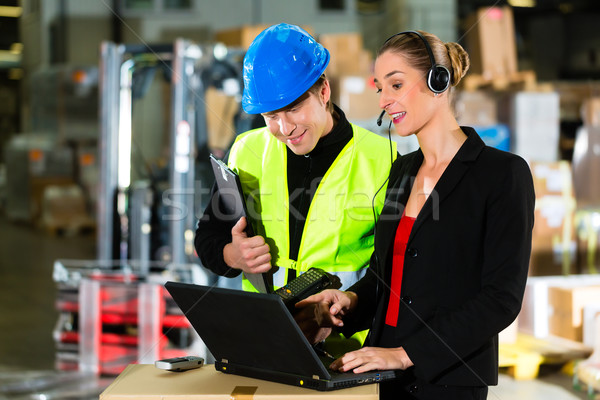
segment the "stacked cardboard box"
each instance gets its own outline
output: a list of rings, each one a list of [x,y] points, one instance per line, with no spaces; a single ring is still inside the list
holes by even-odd
[[[585,330],[591,321],[589,318],[582,317],[582,309],[593,304],[597,304],[600,296],[600,275],[572,275],[568,276],[537,276],[528,278],[523,300],[522,309],[519,315],[519,331],[541,338],[545,338],[551,335],[556,336],[563,336],[569,339],[582,340],[581,329]]]
[[[476,90],[474,91],[461,91],[456,93],[454,104],[454,108],[457,121],[460,125],[473,126],[488,126],[498,124],[497,105],[497,101],[492,91]]]
[[[348,119],[352,121],[359,121],[371,119],[375,120],[381,111],[379,107],[379,97],[375,88],[372,76],[356,75],[349,75],[347,76],[335,77],[331,79],[334,102],[340,106],[345,113]]]
[[[319,42],[330,51],[330,62],[325,72],[330,80],[332,91],[332,100],[343,109],[348,119],[353,122],[359,122],[372,120],[374,122],[381,111],[379,107],[379,99],[373,81],[372,71],[373,57],[371,53],[364,48],[362,34],[355,32],[349,33],[325,34],[319,35]]]
[[[493,6],[480,8],[466,18],[463,28],[465,35],[465,47],[470,57],[471,63],[470,72],[463,80],[461,86],[470,90],[478,87],[489,86],[501,90],[510,89],[530,90],[536,87],[536,73],[532,70],[518,70],[515,30],[512,8],[508,6],[500,7]]]
[[[255,38],[264,30],[270,26],[269,24],[259,24],[255,25],[246,25],[220,30],[215,33],[215,40],[227,46],[236,47],[247,49]],[[314,37],[314,33],[311,26],[303,26],[301,27]]]
[[[372,54],[364,48],[362,36],[359,32],[350,32],[352,33],[321,34],[318,39],[321,44],[329,50],[331,57],[330,62],[327,68],[327,73],[332,76],[364,75],[372,73],[372,65],[373,59]]]
[[[490,7],[480,8],[466,19],[465,31],[467,32],[465,37],[467,50],[470,56],[471,62],[470,71],[474,74],[482,75],[486,79],[508,76],[517,72],[517,56],[513,15],[511,7],[505,6],[503,7]]]
[[[535,222],[533,232],[531,260],[529,274],[530,276],[551,275],[567,275],[575,272],[575,240],[574,215],[576,204],[573,190],[570,163],[566,161],[550,162],[537,162],[530,164],[534,181],[534,188],[536,193]]]
[[[236,134],[234,119],[240,107],[239,103],[235,95],[229,95],[223,91],[210,87],[205,92],[208,145],[209,149],[213,152],[217,150],[226,151],[231,146]]]
[[[584,318],[584,307],[594,304],[600,304],[600,285],[590,286],[566,287],[562,286],[550,287],[548,293],[548,299],[551,306],[552,312],[549,319],[549,331],[553,335],[569,339],[574,341],[583,342]],[[589,323],[593,323],[594,319],[590,319]]]
[[[509,95],[506,102],[508,115],[507,119],[511,128],[513,139],[512,151],[529,161],[536,162],[542,161],[547,162],[559,161],[560,107],[559,94],[555,92],[532,92],[520,91]]]

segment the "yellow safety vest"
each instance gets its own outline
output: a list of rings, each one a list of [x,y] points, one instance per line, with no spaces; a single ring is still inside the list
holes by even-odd
[[[239,135],[233,145],[229,157],[229,166],[239,174],[243,190],[248,200],[249,215],[257,234],[263,236],[271,249],[271,265],[279,267],[273,276],[274,287],[283,286],[287,281],[287,273],[289,269],[297,270],[298,275],[313,266],[339,276],[344,290],[363,277],[373,250],[374,239],[373,234],[374,220],[372,202],[375,193],[380,189],[375,200],[375,213],[379,215],[383,206],[387,184],[381,189],[390,171],[389,156],[390,144],[387,139],[352,124],[353,136],[339,154],[321,180],[310,204],[300,243],[297,260],[289,260],[289,198],[287,178],[287,153],[285,144],[278,140],[264,127]],[[244,290],[257,291],[245,277],[242,283]],[[396,144],[392,142],[392,158],[396,158]]]

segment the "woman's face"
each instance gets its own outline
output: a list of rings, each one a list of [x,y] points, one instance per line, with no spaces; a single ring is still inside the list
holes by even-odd
[[[391,51],[386,51],[376,59],[374,70],[375,82],[380,97],[379,104],[391,118],[398,135],[405,136],[418,133],[432,120],[436,107],[433,93],[427,87],[425,74],[409,65],[404,57]]]
[[[307,154],[313,150],[320,138],[324,136],[330,132],[333,126],[333,120],[330,113],[327,110],[326,104],[330,97],[329,81],[325,81],[318,94],[310,92],[308,97],[304,100],[290,108],[285,110],[262,114],[265,120],[268,130],[279,140],[289,147],[295,154],[300,155]]]

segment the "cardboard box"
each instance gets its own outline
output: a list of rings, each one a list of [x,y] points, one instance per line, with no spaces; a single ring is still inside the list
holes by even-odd
[[[273,25],[267,24],[259,24],[255,25],[245,25],[228,29],[220,30],[215,33],[215,40],[226,45],[226,46],[237,47],[248,49],[254,39],[264,30]],[[313,29],[309,26],[300,26],[312,36],[314,37]]]
[[[228,95],[222,91],[209,87],[205,93],[208,142],[208,146],[211,151],[217,149],[225,151],[230,147],[235,137],[236,133],[234,122],[234,117],[239,109],[239,104],[234,95]]]
[[[344,76],[330,79],[332,90],[332,96],[333,102],[339,105],[346,115],[347,119],[352,122],[367,120],[371,120],[375,121],[382,111],[379,106],[379,96],[376,91],[372,76],[362,75],[356,76]]]
[[[497,102],[493,95],[485,91],[461,91],[457,93],[454,105],[457,121],[460,125],[471,126],[488,126],[498,124],[497,113]]]
[[[531,168],[536,196],[535,213],[535,221],[532,240],[532,249],[529,272],[529,276],[558,275],[567,275],[575,272],[575,262],[576,248],[574,219],[576,206],[572,183],[572,177],[570,163],[566,161],[548,163],[542,162],[531,163]]]
[[[330,77],[339,77],[349,75],[368,75],[372,73],[372,69],[373,57],[371,53],[363,48],[363,41],[361,33],[351,33],[323,34],[319,36],[319,41],[330,53],[330,61],[325,73]]]
[[[193,400],[208,399],[212,400],[249,399],[255,400],[274,399],[298,399],[309,400],[313,399],[332,400],[376,400],[380,397],[378,384],[373,384],[358,386],[354,388],[323,392],[304,388],[234,375],[226,374],[215,370],[214,365],[206,365],[201,368],[180,373],[176,373],[160,370],[152,365],[129,365],[100,396],[100,400],[127,400],[131,399],[174,400],[188,399]]]
[[[549,319],[552,312],[552,308],[549,301],[549,287],[579,287],[589,285],[600,285],[600,275],[572,275],[570,276],[550,276],[528,277],[522,304],[522,308],[518,318],[519,322],[518,330],[539,338],[546,338],[549,334]]]
[[[576,341],[583,342],[583,310],[586,305],[591,304],[600,303],[600,285],[594,286],[566,287],[550,287],[548,293],[548,299],[552,310],[549,321],[549,334]]]
[[[470,72],[474,74],[480,74],[486,79],[492,79],[497,76],[507,76],[517,72],[517,57],[514,22],[512,10],[509,6],[502,7],[482,7],[466,18],[466,45],[471,61]]]
[[[600,303],[592,303],[584,306],[583,311],[583,343],[587,346],[593,348],[599,357],[600,355]]]
[[[512,151],[530,162],[554,162],[559,160],[560,116],[560,100],[557,92],[518,92],[509,95],[503,105],[505,109],[501,111],[505,120],[501,117],[501,122],[509,124],[512,134]]]

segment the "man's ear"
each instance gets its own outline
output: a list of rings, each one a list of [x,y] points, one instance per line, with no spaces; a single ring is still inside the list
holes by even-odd
[[[325,79],[321,87],[320,92],[320,98],[323,103],[324,104],[328,104],[327,103],[331,98],[331,90],[330,85],[328,79]]]

